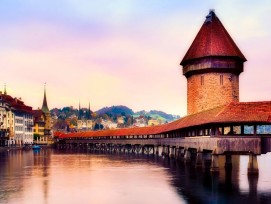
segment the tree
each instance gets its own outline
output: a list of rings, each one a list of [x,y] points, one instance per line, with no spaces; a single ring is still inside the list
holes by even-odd
[[[100,130],[104,129],[104,126],[102,124],[96,123],[95,122],[94,130]]]
[[[108,115],[107,114],[103,114],[102,117],[104,120],[109,120],[110,119]]]
[[[58,119],[53,126],[53,129],[65,129],[67,125],[66,121],[61,119]]]
[[[38,137],[39,139],[39,134],[38,133],[34,133],[34,141],[37,141]]]
[[[127,122],[126,121],[127,126],[131,126],[133,124],[132,119],[132,117],[128,117]]]
[[[95,119],[97,118],[97,113],[95,112],[92,113],[92,118]]]

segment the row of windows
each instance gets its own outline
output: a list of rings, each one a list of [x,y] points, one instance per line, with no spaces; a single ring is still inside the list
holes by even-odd
[[[223,85],[224,84],[224,80],[223,75],[220,75],[220,85]],[[201,84],[203,87],[204,83],[204,76],[201,76]]]
[[[0,113],[0,116],[3,118],[12,116],[10,117],[13,117],[14,116],[12,112],[11,115],[8,111],[7,115],[5,111],[4,113]]]
[[[77,139],[96,139],[94,140],[99,139],[154,139],[165,138],[165,136],[163,135],[136,135],[132,136],[108,136],[92,137],[82,137]],[[73,138],[67,138],[70,139],[75,139]]]
[[[149,139],[170,138],[181,138],[185,137],[206,136],[212,136],[227,135],[231,136],[236,135],[266,135],[271,134],[271,125],[235,125],[231,126],[224,126],[213,128],[201,128],[190,130],[189,129],[185,130],[181,130],[173,131],[167,134],[151,135],[145,135],[123,136],[110,136],[90,137],[86,137],[76,138],[79,139]],[[70,139],[75,139],[73,138],[67,138]]]
[[[21,123],[22,124],[23,123],[23,119],[15,119],[15,123]]]
[[[35,134],[36,133],[40,132],[44,132],[44,128],[40,128],[38,129],[34,129]]]
[[[15,126],[15,131],[23,131],[24,129],[24,128],[19,126]]]
[[[16,134],[15,138],[16,136],[16,139],[24,138],[25,139],[33,139],[33,135],[26,135],[20,134]]]
[[[15,119],[15,123],[20,123],[21,124],[26,123],[24,124],[30,123],[28,124],[33,123],[33,120],[27,120],[19,119]]]

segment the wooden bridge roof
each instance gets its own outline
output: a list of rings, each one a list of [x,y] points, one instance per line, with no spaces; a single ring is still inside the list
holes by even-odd
[[[248,124],[255,123],[262,123],[271,124],[271,101],[266,102],[232,102],[226,105],[218,107],[205,111],[200,112],[195,114],[189,115],[180,119],[170,123],[157,126],[131,128],[115,129],[95,131],[91,131],[71,133],[63,133],[57,132],[53,135],[60,138],[83,137],[115,136],[143,135],[151,135],[164,133],[172,131],[191,127],[196,126],[212,124],[244,123]]]

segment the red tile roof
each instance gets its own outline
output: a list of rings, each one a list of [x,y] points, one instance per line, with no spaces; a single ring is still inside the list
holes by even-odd
[[[83,132],[64,134],[58,134],[59,138],[82,137],[87,137],[110,136],[118,136],[141,135],[149,135],[165,133],[171,131],[196,126],[212,124],[219,123],[258,123],[271,123],[271,101],[266,102],[232,102],[226,105],[222,106],[209,110],[200,112],[195,114],[189,115],[173,122],[167,124],[156,126],[119,129],[107,130],[93,131]]]
[[[44,112],[40,109],[36,110],[33,110],[32,113],[33,115],[34,123],[45,123],[44,119],[42,117],[43,113]]]
[[[25,112],[31,114],[32,114],[32,107],[25,105],[23,101],[20,99],[11,97],[10,95],[5,94],[1,94],[1,96],[2,100],[9,104],[9,105],[17,111],[20,111]]]
[[[180,64],[183,65],[186,61],[199,58],[213,56],[226,56],[237,57],[241,59],[242,61],[246,61],[246,59],[239,49],[218,18],[215,14],[214,11],[210,11],[210,12],[197,35],[192,44],[188,50]]]
[[[271,123],[271,101],[267,102],[232,102],[226,105],[214,108],[210,110],[204,111],[194,114],[190,115],[168,124],[168,126],[163,130],[168,131],[184,128],[208,124],[221,123]]]

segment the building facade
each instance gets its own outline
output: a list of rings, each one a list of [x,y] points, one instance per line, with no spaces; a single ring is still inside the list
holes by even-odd
[[[148,120],[148,126],[152,126],[161,125],[162,124],[162,120],[158,119],[152,119]]]
[[[32,108],[28,110],[24,108],[16,108],[14,112],[14,127],[15,125],[14,136],[15,144],[20,146],[27,145],[32,145],[33,143],[33,115]],[[11,144],[13,144],[12,142],[11,140]]]
[[[11,100],[12,102],[12,97],[11,97],[5,94],[7,93],[5,91],[3,95],[1,91],[0,94],[0,146],[6,146],[8,145],[8,141],[10,140],[14,141],[14,136],[13,132],[14,128],[14,115],[12,111]]]
[[[14,98],[9,95],[4,90],[4,94],[0,93],[0,122],[1,126],[0,135],[0,146],[22,146],[28,144],[33,144],[33,120],[32,107],[25,105],[21,99]]]
[[[79,102],[79,107],[77,121],[77,129],[78,131],[91,130],[93,129],[93,123],[91,114],[90,105],[89,103],[89,107],[85,114],[82,111],[84,110],[81,110],[80,104]]]

